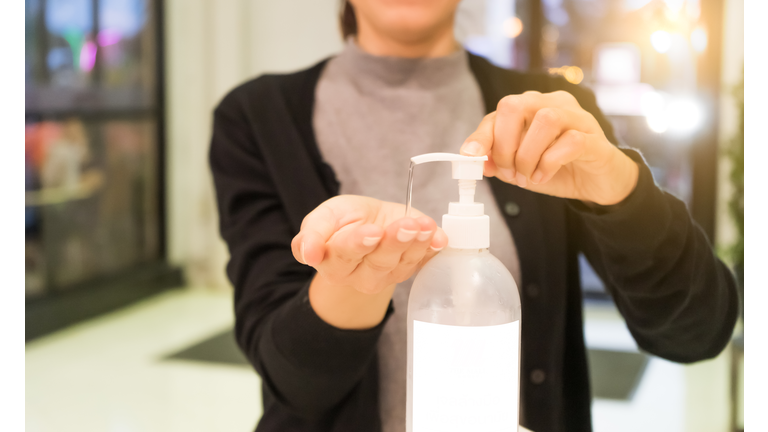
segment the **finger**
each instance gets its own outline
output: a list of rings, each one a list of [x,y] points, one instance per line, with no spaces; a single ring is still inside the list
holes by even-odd
[[[322,262],[315,267],[330,281],[345,278],[355,270],[366,254],[370,253],[376,249],[383,236],[384,230],[375,224],[367,224],[339,230],[326,245],[326,255]]]
[[[430,246],[430,250],[435,253],[435,254],[439,252],[447,246],[448,246],[449,240],[447,234],[440,228],[438,228],[437,231],[433,237]]]
[[[527,180],[531,175],[535,169],[541,156],[544,152],[557,138],[562,133],[562,129],[564,122],[563,118],[566,114],[560,109],[552,107],[546,107],[537,111],[531,122],[530,126],[527,131],[515,159],[516,172],[516,184],[521,187],[526,187]]]
[[[355,271],[355,275],[359,280],[373,282],[389,277],[391,272],[399,263],[402,255],[415,240],[419,233],[420,227],[415,219],[406,217],[394,222],[388,226],[384,232],[383,237],[378,246],[374,251],[365,256]],[[362,290],[366,290],[363,285]]]
[[[430,218],[425,216],[415,219],[419,225],[420,231],[416,238],[402,255],[398,267],[402,271],[410,271],[417,266],[422,259],[429,248],[437,227],[435,222]]]
[[[576,160],[584,153],[588,137],[587,134],[574,130],[569,130],[560,136],[553,145],[543,153],[537,166],[531,177],[531,182],[535,184],[545,184],[556,175],[563,166]]]
[[[484,162],[483,171],[483,175],[487,177],[490,177],[497,176],[497,167],[493,160],[492,156],[490,156],[487,161]]]
[[[496,113],[492,112],[484,117],[474,132],[465,140],[460,149],[460,154],[468,156],[484,156],[489,154],[493,145],[494,133],[494,124]]]
[[[376,270],[386,271],[390,271],[400,262],[402,254],[406,251],[415,240],[419,233],[420,227],[414,218],[402,218],[386,228],[383,238],[376,250],[366,256],[363,261],[363,265]]]
[[[444,247],[448,245],[448,238],[442,229],[438,228],[437,231],[433,237],[430,246],[426,250],[424,255],[421,260],[416,267],[416,269],[423,267],[426,263],[441,251]],[[410,278],[410,275],[406,276]]]
[[[571,109],[580,109],[581,107],[576,98],[570,93],[563,90],[559,90],[554,92],[546,94],[550,99],[554,100],[554,103],[561,107]]]
[[[322,204],[307,215],[302,222],[301,229],[299,233],[294,238],[291,245],[293,254],[295,259],[304,264],[314,266],[319,264],[324,259],[326,243],[337,230],[338,218],[329,206]]]
[[[429,246],[433,251],[438,252],[444,248],[448,245],[448,238],[444,231],[439,226],[438,228],[435,223],[435,232],[431,239]],[[417,219],[423,217],[432,221],[432,219],[428,217],[416,209],[412,209],[416,215]]]
[[[549,106],[537,111],[528,129],[517,153],[515,163],[517,173],[516,178],[516,184],[525,188],[537,166],[542,155],[558,138],[562,134],[569,130],[577,130],[585,121],[581,112],[568,110]]]
[[[516,173],[515,158],[527,125],[527,117],[532,116],[541,96],[538,92],[531,92],[520,95],[512,95],[501,99],[497,106],[497,115],[494,132],[494,145],[492,151],[493,160],[497,167],[497,175],[505,180],[514,178]]]

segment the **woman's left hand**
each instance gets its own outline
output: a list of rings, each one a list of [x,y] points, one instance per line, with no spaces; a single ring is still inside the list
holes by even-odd
[[[475,132],[467,138],[461,148],[463,155],[478,156],[489,155],[483,172],[487,176],[495,176],[503,181],[537,192],[560,197],[577,199],[602,205],[618,204],[635,189],[639,170],[637,164],[607,140],[596,119],[582,108],[570,93],[560,91],[551,93],[528,92],[503,98],[499,103],[496,111],[485,116]]]

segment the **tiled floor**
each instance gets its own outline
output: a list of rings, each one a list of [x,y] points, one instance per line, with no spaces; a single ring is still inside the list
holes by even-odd
[[[729,354],[728,350],[715,359],[690,365],[682,365],[651,356],[633,397],[629,400],[623,401],[595,398],[592,405],[593,423],[593,432],[609,432],[613,431],[632,432],[648,431],[663,432],[724,432],[728,430],[729,420]],[[637,352],[638,348],[617,310],[612,306],[607,307],[589,303],[585,310],[585,338],[588,348],[630,352]]]
[[[187,289],[169,292],[120,311],[29,343],[26,349],[26,431],[108,431],[112,432],[177,431],[251,431],[261,413],[259,380],[234,349],[229,338],[233,321],[230,294]],[[684,366],[651,357],[641,372],[639,382],[629,400],[595,398],[593,405],[594,432],[632,431],[722,431],[727,412],[726,397],[720,397],[726,371],[719,360],[694,366]],[[610,352],[637,353],[637,348],[621,318],[613,308],[590,305],[586,310],[585,337],[589,348],[608,352],[608,357],[593,360],[593,364],[603,364],[595,373],[619,367],[610,361],[623,362],[621,354],[610,358]],[[611,377],[602,376],[601,391],[621,390],[622,385],[612,386]]]
[[[648,431],[665,432],[685,431],[685,413],[686,409],[685,390],[685,373],[684,366],[672,363],[652,356],[632,397],[628,400],[619,401],[615,400],[595,398],[593,402],[593,424],[594,432],[609,432],[613,431],[632,432]],[[585,338],[588,348],[626,352],[638,352],[637,346],[615,308],[596,305],[591,305],[585,309]]]
[[[260,385],[257,376],[247,367],[179,360],[163,360],[166,356],[194,344],[210,335],[232,326],[231,295],[193,290],[179,290],[166,293],[123,310],[32,342],[26,346],[26,431],[31,432],[46,431],[73,432],[140,432],[252,431],[261,412]]]

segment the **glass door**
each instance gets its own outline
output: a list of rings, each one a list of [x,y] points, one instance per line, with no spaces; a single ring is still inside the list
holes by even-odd
[[[37,302],[121,278],[149,265],[164,263],[162,140],[163,129],[160,20],[161,5],[158,0],[25,0],[25,88],[26,96],[25,183],[26,293],[28,308]]]

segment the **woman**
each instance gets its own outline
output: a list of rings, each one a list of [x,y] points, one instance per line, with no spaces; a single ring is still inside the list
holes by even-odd
[[[522,290],[523,310],[521,384],[521,424],[537,432],[591,429],[589,388],[583,335],[577,253],[583,252],[606,283],[640,348],[673,361],[690,362],[716,356],[727,344],[737,316],[735,283],[726,267],[715,258],[703,232],[691,219],[683,203],[655,187],[648,167],[636,151],[616,148],[616,138],[590,92],[554,77],[503,70],[462,50],[453,38],[453,22],[458,0],[411,1],[353,0],[345,4],[342,21],[347,42],[342,54],[294,74],[262,76],[233,90],[216,109],[210,158],[219,204],[221,231],[232,253],[227,273],[235,287],[236,331],[239,344],[263,379],[264,412],[257,431],[403,431],[405,422],[405,307],[412,274],[447,244],[447,238],[434,222],[445,202],[455,199],[455,184],[429,167],[419,168],[424,182],[415,187],[418,218],[403,218],[403,199],[408,157],[430,151],[460,151],[464,154],[490,156],[478,194],[493,222],[491,251],[509,267]]]

